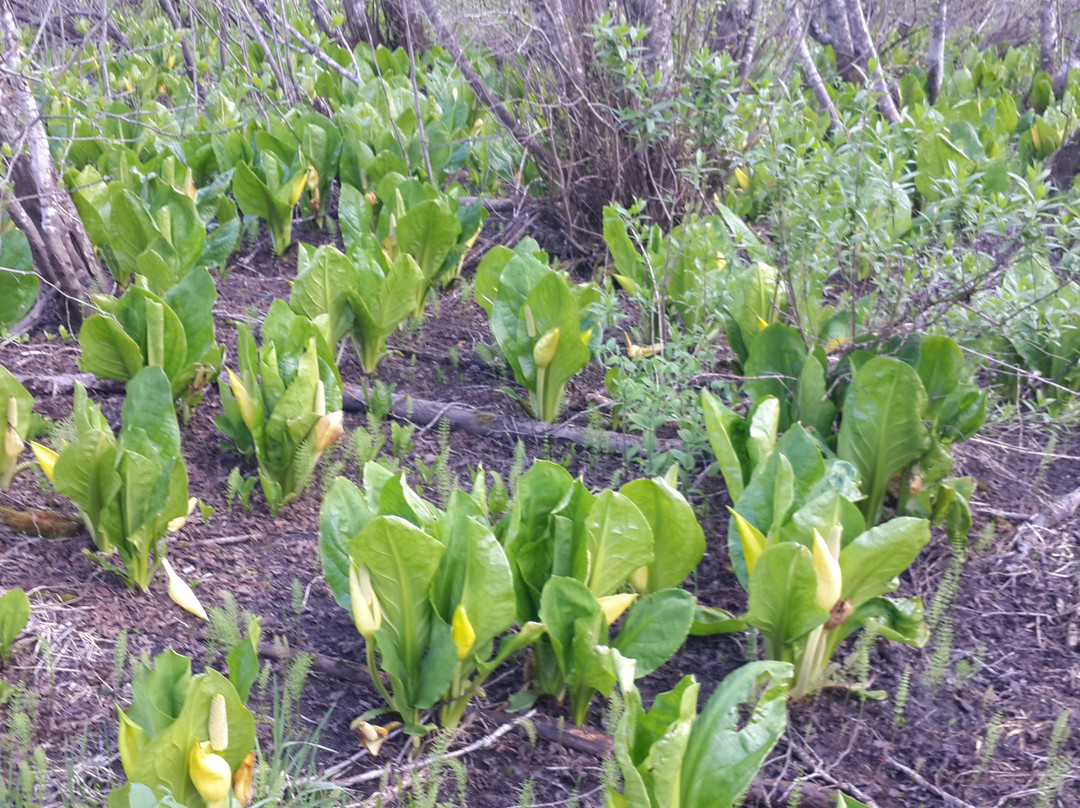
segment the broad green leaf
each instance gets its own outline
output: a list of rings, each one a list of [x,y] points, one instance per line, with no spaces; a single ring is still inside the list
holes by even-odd
[[[378,643],[381,649],[385,641],[393,645],[404,669],[409,675],[403,697],[413,704],[421,670],[421,661],[431,633],[433,612],[427,596],[445,548],[441,543],[405,520],[395,516],[378,516],[367,524],[349,543],[350,557],[357,566],[366,565],[370,571],[373,586],[381,605],[383,620]]]
[[[828,619],[828,613],[817,604],[817,576],[812,563],[810,550],[803,545],[785,542],[769,546],[758,559],[749,580],[749,609],[743,620],[759,628],[765,636],[770,655],[778,654],[781,648],[795,643]]]
[[[756,402],[754,410],[749,419],[749,430],[746,445],[751,469],[755,472],[764,466],[775,449],[779,424],[780,410],[780,403],[775,397],[765,397]]]
[[[681,791],[679,805],[683,808],[730,808],[746,790],[767,756],[786,729],[786,704],[792,673],[791,664],[780,662],[750,662],[726,677],[713,693],[692,727],[681,767]],[[754,704],[749,719],[744,718],[748,704]]]
[[[692,508],[679,492],[659,478],[635,480],[625,485],[618,491],[633,503],[644,515],[652,531],[654,544],[653,559],[649,565],[646,592],[653,592],[680,585],[697,566],[706,551],[705,536]]]
[[[504,551],[489,528],[470,516],[455,517],[456,509],[449,508],[439,524],[440,532],[446,547],[431,592],[432,601],[444,622],[450,623],[459,604],[463,605],[476,636],[474,648],[482,647],[509,628],[515,619],[516,607],[512,573]],[[469,498],[464,492],[455,492],[454,498]]]
[[[837,449],[837,456],[852,463],[859,471],[867,496],[863,504],[863,512],[870,525],[877,521],[888,484],[892,477],[919,457],[928,447],[929,436],[922,419],[926,406],[926,393],[916,371],[901,360],[885,357],[875,357],[863,365],[854,375],[844,399]]]
[[[847,544],[840,553],[839,561],[842,574],[842,599],[850,599],[856,609],[871,598],[893,591],[896,587],[895,577],[908,569],[930,538],[929,524],[928,520],[909,517],[899,517],[867,531]]]
[[[377,514],[372,510],[367,501],[354,484],[344,477],[339,477],[325,496],[320,511],[319,546],[324,576],[337,603],[351,613],[351,601],[348,576],[349,572],[349,543]]]
[[[40,284],[34,269],[32,256],[28,242],[24,234],[16,229],[3,234],[0,243],[0,327],[9,328],[23,319],[32,307],[40,292]]]
[[[640,567],[652,562],[654,541],[649,522],[641,512],[626,496],[606,490],[597,496],[585,524],[585,532],[588,561],[587,586],[599,598],[613,593]]]
[[[626,657],[636,660],[635,676],[639,678],[650,674],[666,662],[683,644],[694,620],[696,600],[690,593],[679,589],[664,589],[645,596],[634,603],[628,612],[624,623],[612,646]]]
[[[100,378],[108,379],[127,380],[134,376],[145,364],[143,354],[138,344],[111,315],[93,315],[84,321],[79,333],[81,353],[79,365],[82,370],[89,372]]]
[[[778,424],[777,431],[784,432],[798,419],[797,396],[799,389],[799,381],[807,358],[805,345],[798,331],[785,323],[775,322],[759,332],[750,349],[748,357],[744,364],[744,374],[747,378],[743,388],[755,403],[772,396],[779,405]]]

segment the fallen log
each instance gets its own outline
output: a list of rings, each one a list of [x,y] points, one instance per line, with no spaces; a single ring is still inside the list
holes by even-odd
[[[498,413],[453,402],[442,402],[413,397],[405,393],[394,393],[390,415],[398,419],[411,422],[423,427],[432,426],[444,418],[449,421],[451,429],[475,436],[517,440],[523,438],[569,442],[587,448],[622,454],[642,446],[639,436],[611,431],[586,428],[567,424],[552,424],[524,418],[508,418]],[[32,395],[58,396],[71,393],[78,380],[89,391],[112,395],[124,392],[123,382],[99,379],[88,373],[55,375],[15,375]],[[360,385],[348,383],[344,385],[343,408],[348,412],[367,412],[368,396]],[[656,450],[661,452],[681,447],[681,441],[674,439],[658,439]]]
[[[413,397],[404,393],[395,393],[391,413],[394,417],[424,426],[435,423],[445,418],[450,424],[451,429],[480,437],[520,439],[524,438],[555,440],[615,453],[625,453],[631,449],[641,449],[641,439],[634,435],[524,419],[508,418],[494,412],[456,403],[437,402]],[[351,412],[367,412],[368,400],[364,390],[359,385],[345,384],[343,408]],[[658,439],[656,449],[660,452],[680,447],[682,443],[675,439]]]

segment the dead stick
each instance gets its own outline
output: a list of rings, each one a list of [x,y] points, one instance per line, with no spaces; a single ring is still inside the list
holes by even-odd
[[[886,756],[885,761],[890,766],[908,776],[919,785],[931,791],[941,798],[949,808],[975,808],[972,805],[946,792],[926,779],[916,771],[905,765]]]
[[[641,447],[641,441],[637,436],[602,430],[589,430],[582,428],[528,420],[506,419],[496,413],[453,403],[436,402],[395,393],[391,413],[394,417],[422,425],[443,417],[449,421],[451,428],[476,436],[546,439],[565,441],[586,447],[621,453]],[[343,406],[346,411],[366,412],[367,400],[363,390],[357,385],[345,384]],[[681,442],[673,439],[658,440],[657,451],[666,451],[681,446]]]

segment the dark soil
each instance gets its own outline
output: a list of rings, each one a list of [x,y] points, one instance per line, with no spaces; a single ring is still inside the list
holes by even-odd
[[[803,806],[834,804],[837,788],[877,806],[1080,806],[1080,783],[1068,760],[1080,760],[1075,715],[1070,737],[1050,756],[1052,728],[1062,712],[1080,706],[1080,520],[1073,517],[1051,528],[1018,532],[1021,517],[1080,486],[1080,439],[1059,440],[1056,455],[1044,455],[1048,432],[1000,427],[955,450],[960,470],[979,481],[971,550],[957,582],[949,543],[939,534],[903,581],[901,594],[920,594],[929,606],[939,597],[934,638],[924,650],[882,641],[844,646],[838,655],[848,681],[869,672],[867,687],[884,697],[864,700],[849,690],[828,690],[790,710],[791,724],[748,799],[752,805],[787,806],[800,790]],[[369,758],[348,728],[350,719],[381,704],[372,684],[342,662],[362,662],[364,649],[350,617],[335,604],[322,578],[317,546],[319,490],[331,480],[316,479],[316,491],[270,518],[257,488],[251,514],[228,502],[226,481],[233,466],[255,472],[221,444],[213,418],[220,411],[216,391],[210,391],[184,432],[191,492],[215,511],[207,525],[195,514],[168,545],[174,567],[194,583],[205,606],[221,606],[223,592],[231,593],[242,610],[261,617],[265,641],[278,643],[272,668],[282,679],[296,651],[317,655],[292,722],[293,733],[305,738],[323,721],[318,769],[355,788],[357,804],[380,789],[379,766],[407,764],[411,746],[400,734],[389,739],[379,759]],[[218,638],[167,599],[163,574],[147,595],[135,593],[82,556],[88,537],[55,540],[19,535],[0,525],[0,589],[21,585],[34,603],[31,624],[1,674],[36,694],[34,730],[57,772],[50,804],[80,799],[91,806],[122,779],[116,747],[116,706],[130,700],[130,665],[117,658],[118,638],[124,637],[130,661],[171,647],[203,664],[223,665]],[[557,739],[568,710],[541,700],[529,726],[503,730],[507,700],[524,685],[523,666],[514,662],[493,678],[450,748],[478,746],[459,758],[467,775],[467,804],[476,808],[509,808],[528,789],[536,805],[602,805],[603,704],[595,703],[585,737]],[[481,406],[511,419],[522,415],[512,399],[497,389],[514,383],[484,361],[476,346],[491,339],[481,309],[458,290],[443,293],[421,326],[398,333],[376,376],[405,393],[436,401]],[[264,240],[219,283],[219,338],[234,347],[233,321],[265,311],[275,296],[287,296],[295,259],[273,260]],[[690,586],[703,602],[740,612],[746,600],[728,567],[723,485],[706,476],[696,499],[711,547]],[[688,672],[697,675],[704,695],[748,657],[746,635],[692,639],[670,662],[642,683],[648,701]],[[58,375],[77,371],[78,344],[38,335],[26,343],[0,345],[0,362],[18,375]],[[592,486],[606,486],[617,472],[627,479],[637,473],[619,458],[556,441],[526,440],[527,457],[561,461]],[[450,468],[463,485],[478,464],[509,477],[516,441],[450,433]],[[71,511],[71,505],[25,474],[0,504]],[[582,422],[590,399],[603,392],[602,371],[594,366],[572,383],[565,418]],[[420,423],[403,465],[418,486],[415,462],[432,463],[441,447],[436,423]],[[38,396],[38,410],[54,419],[70,414],[71,395]],[[343,446],[323,466],[357,479],[356,462]],[[122,397],[96,394],[111,422],[118,423]],[[360,383],[359,365],[347,351],[340,367],[346,382]],[[252,698],[255,711],[268,716],[273,701],[268,691]],[[348,429],[364,423],[363,415],[349,414]],[[444,795],[453,793],[455,774],[448,772]],[[271,741],[264,723],[263,750]],[[435,497],[433,480],[424,495]]]

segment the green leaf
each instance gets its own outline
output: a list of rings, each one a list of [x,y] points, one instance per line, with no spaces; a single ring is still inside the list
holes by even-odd
[[[353,483],[344,477],[339,477],[324,498],[320,511],[319,547],[325,579],[337,603],[351,613],[351,599],[349,587],[349,542],[377,515],[371,508],[367,501]]]
[[[791,665],[779,662],[752,662],[729,674],[716,689],[692,726],[681,769],[681,791],[679,805],[683,808],[730,808],[748,787],[767,756],[786,729],[786,702],[792,674]],[[751,702],[755,693],[759,693],[749,719],[745,719],[746,705]]]
[[[9,657],[11,645],[19,634],[25,627],[29,619],[31,609],[29,599],[22,588],[12,588],[0,597],[0,658],[5,659]]]
[[[743,620],[761,630],[769,644],[770,654],[775,654],[806,636],[814,628],[826,622],[829,614],[817,604],[817,575],[813,567],[810,550],[801,544],[782,542],[768,547],[758,559],[749,580],[749,609]]]
[[[806,349],[799,331],[783,323],[775,322],[759,332],[750,349],[748,357],[744,365],[744,375],[748,377],[743,388],[755,404],[768,396],[775,398],[779,404],[778,431],[785,432],[799,417],[796,397],[806,357]],[[824,387],[822,376],[822,392]]]
[[[37,299],[40,291],[40,284],[34,269],[32,256],[28,242],[24,234],[17,230],[12,230],[2,235],[0,243],[0,327],[9,328],[23,319],[30,310]]]
[[[736,413],[725,406],[707,390],[702,389],[701,400],[709,441],[723,477],[733,504],[737,504],[742,495],[748,474],[746,445],[747,435],[747,424]]]
[[[585,523],[586,546],[588,555],[588,574],[586,584],[597,597],[609,595],[621,587],[635,570],[650,563],[653,558],[653,535],[647,519],[627,497],[606,489],[598,495]]]
[[[648,567],[648,580],[646,592],[653,592],[680,585],[697,566],[706,551],[705,536],[692,508],[679,492],[659,478],[636,480],[626,484],[618,491],[639,509],[649,523],[654,539],[653,558]]]
[[[867,496],[863,504],[863,512],[870,525],[877,521],[888,484],[892,477],[923,454],[929,444],[929,436],[922,419],[926,406],[926,393],[916,371],[901,360],[885,357],[875,357],[867,362],[854,374],[844,399],[837,449],[837,456],[852,463],[859,471]]]
[[[350,557],[357,566],[366,565],[370,571],[372,583],[381,606],[383,617],[382,627],[377,635],[377,643],[381,654],[387,644],[391,645],[405,675],[403,680],[404,692],[394,695],[410,707],[416,707],[420,684],[421,662],[431,634],[434,613],[429,600],[429,592],[445,548],[441,543],[405,520],[395,516],[378,516],[366,525],[349,543]]]
[[[510,627],[517,615],[512,572],[504,550],[489,528],[471,516],[460,513],[453,503],[469,497],[459,490],[452,497],[451,505],[438,525],[438,534],[447,546],[431,590],[431,600],[444,622],[450,623],[459,604],[464,606],[476,636],[473,649],[481,648]]]
[[[894,590],[897,584],[894,579],[909,567],[930,538],[929,524],[928,520],[909,517],[899,517],[867,531],[850,542],[842,549],[839,559],[843,585],[841,599],[850,599],[855,609],[870,599]]]
[[[666,662],[683,644],[694,620],[696,600],[690,593],[679,589],[665,589],[648,595],[635,602],[628,612],[624,623],[612,646],[627,658],[636,660],[635,677],[639,678],[650,674]]]
[[[145,364],[142,351],[135,341],[111,315],[93,315],[86,319],[80,329],[79,338],[81,353],[79,365],[83,371],[92,373],[99,378],[125,381],[135,375]]]

